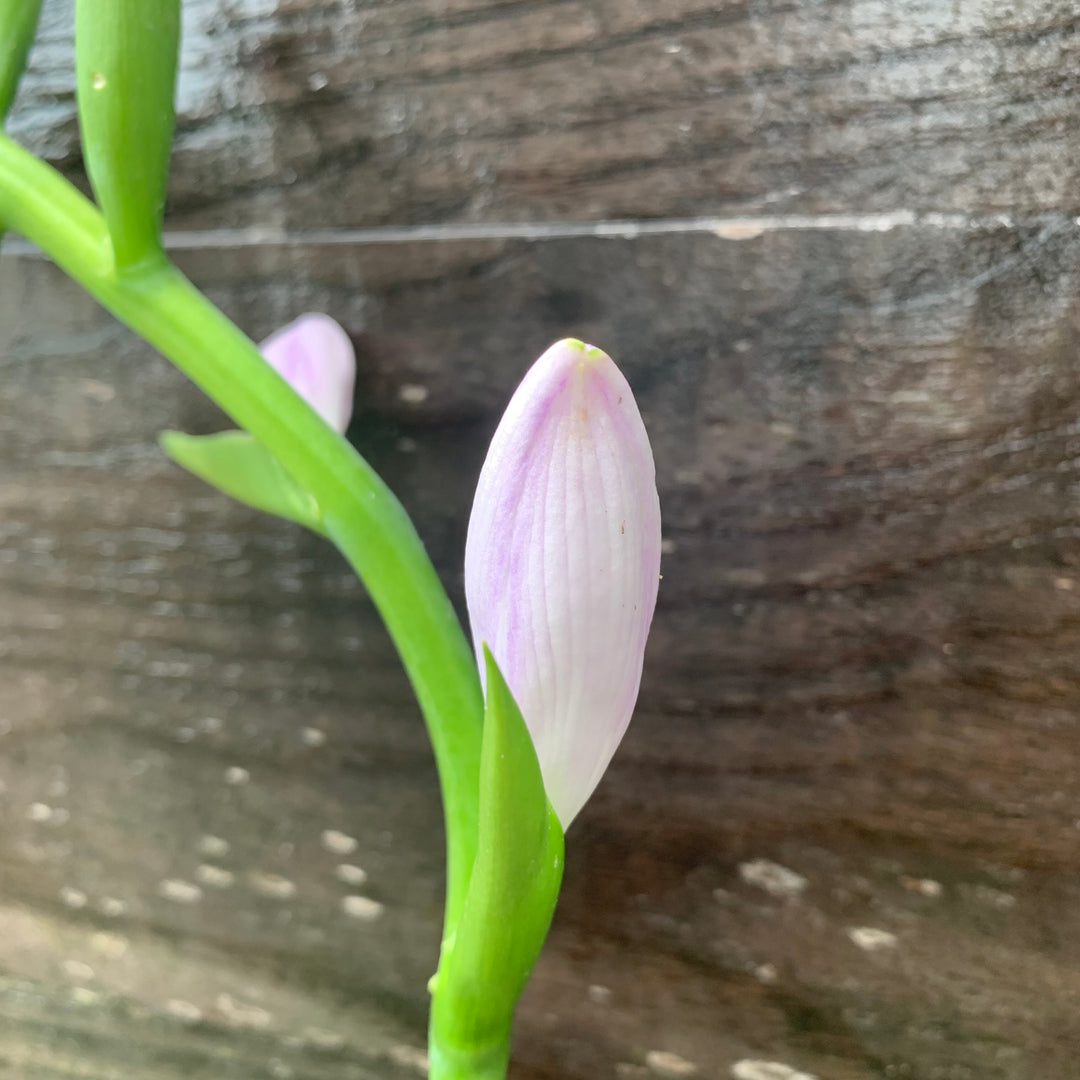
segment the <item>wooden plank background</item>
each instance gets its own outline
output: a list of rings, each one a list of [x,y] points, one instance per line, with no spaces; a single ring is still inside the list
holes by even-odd
[[[256,337],[309,308],[330,311],[352,334],[361,363],[352,438],[403,497],[456,599],[472,484],[501,407],[531,358],[568,332],[602,344],[623,364],[655,444],[665,527],[664,577],[638,714],[609,774],[570,835],[567,881],[552,937],[519,1012],[514,1078],[795,1080],[745,1063],[763,1060],[825,1080],[1074,1080],[1080,1004],[1080,429],[1076,95],[1080,5],[1062,0],[758,2],[188,0],[171,220],[182,268]],[[422,1075],[427,980],[437,948],[443,858],[433,771],[422,725],[384,631],[342,561],[317,538],[234,505],[169,465],[155,446],[161,428],[215,431],[224,421],[202,396],[34,254],[16,247],[0,258],[0,1072],[4,1079],[394,1080]],[[68,4],[50,3],[12,131],[78,180]]]

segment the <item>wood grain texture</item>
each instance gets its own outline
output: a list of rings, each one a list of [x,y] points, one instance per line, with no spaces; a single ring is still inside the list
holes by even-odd
[[[654,217],[756,211],[951,210],[1027,214],[1080,209],[1080,159],[1074,128],[1080,17],[1074,0],[1031,0],[1003,5],[992,0],[723,0],[362,0],[186,0],[179,131],[172,191],[172,222],[183,226],[248,225],[306,228],[394,223]],[[42,40],[34,54],[13,131],[75,176],[80,173],[68,0],[48,0]]]
[[[883,231],[771,229],[738,241],[711,234],[616,239],[291,246],[185,252],[183,268],[256,336],[309,307],[334,313],[354,336],[361,364],[352,437],[401,495],[456,597],[472,483],[501,406],[532,356],[570,330],[611,350],[635,387],[655,447],[665,526],[664,575],[639,712],[611,771],[571,834],[566,885],[553,936],[520,1011],[515,1078],[663,1077],[667,1052],[718,1080],[741,1058],[776,1060],[829,1080],[889,1077],[1072,1080],[1080,1003],[1078,635],[1080,616],[1079,229],[1056,219],[1028,226]],[[442,883],[437,797],[422,726],[386,637],[340,559],[316,538],[234,506],[167,464],[153,442],[163,426],[214,431],[222,419],[180,376],[129,338],[41,260],[0,258],[0,868],[0,1076],[23,1080],[78,1076],[367,1078],[417,1075]],[[806,881],[767,875],[757,860],[772,860]]]

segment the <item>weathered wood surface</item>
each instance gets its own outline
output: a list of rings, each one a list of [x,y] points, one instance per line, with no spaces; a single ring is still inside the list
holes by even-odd
[[[314,227],[443,222],[657,216],[750,211],[969,210],[1029,213],[1080,208],[1080,157],[1073,137],[1080,16],[1075,0],[722,0],[360,0],[186,0],[180,127],[173,188],[173,224]],[[13,130],[75,174],[79,169],[70,37],[70,0],[48,0],[42,43],[32,56],[26,102],[13,119]]]
[[[610,773],[571,834],[566,885],[553,935],[520,1010],[515,1080],[644,1080],[691,1062],[701,1080],[725,1079],[739,1059],[779,1061],[826,1080],[1075,1080],[1080,1044],[1080,439],[1078,145],[1073,129],[1080,8],[1067,0],[736,3],[188,0],[171,225],[301,230],[374,225],[455,224],[767,214],[777,219],[624,238],[273,244],[233,250],[219,233],[182,265],[255,336],[310,308],[332,312],[355,337],[361,365],[354,439],[403,497],[456,597],[471,487],[500,408],[531,356],[567,332],[604,344],[626,368],[654,440],[665,520],[664,578],[638,715]],[[154,443],[162,427],[212,431],[224,422],[202,397],[41,261],[0,256],[0,1078],[393,1080],[420,1075],[428,978],[437,948],[442,858],[434,775],[421,723],[384,632],[340,559],[316,538],[233,505],[167,464]],[[14,132],[77,178],[69,2],[49,0]],[[762,874],[761,858],[801,875]],[[832,224],[791,214],[848,214]]]
[[[1075,1075],[1080,1003],[1080,740],[1076,665],[1080,622],[1078,229],[1071,224],[1020,230],[771,231],[739,241],[708,234],[628,240],[398,244],[187,252],[183,266],[256,335],[307,306],[334,312],[357,340],[361,365],[354,439],[402,495],[456,594],[471,486],[498,411],[529,358],[567,328],[605,344],[624,362],[654,439],[666,526],[664,578],[638,718],[608,777],[570,836],[567,883],[553,936],[520,1012],[516,1078],[663,1076],[664,1051],[718,1080],[741,1058],[781,1061],[827,1080],[893,1077],[1068,1080]],[[199,394],[34,257],[0,260],[0,577],[2,889],[0,1075],[14,1077],[391,1077],[415,1075],[438,922],[441,856],[434,779],[422,727],[383,631],[338,557],[314,537],[236,507],[168,465],[153,443],[163,426],[212,431],[223,421]],[[742,876],[762,857],[804,876],[802,894],[777,897]],[[385,906],[374,923],[347,914],[343,897],[362,894]],[[341,879],[340,863],[366,870],[364,885]]]

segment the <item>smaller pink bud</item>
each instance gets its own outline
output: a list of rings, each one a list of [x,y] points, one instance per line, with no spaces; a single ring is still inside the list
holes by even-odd
[[[337,432],[344,433],[351,419],[355,378],[355,354],[349,337],[337,322],[323,314],[312,313],[302,315],[267,338],[260,346],[261,353],[270,364],[315,411]]]
[[[661,529],[653,459],[647,434],[627,381],[605,352],[569,339],[552,346],[530,369],[512,398],[494,436],[478,482],[466,543],[465,590],[477,656],[486,642],[504,676],[532,736],[549,800],[565,830],[599,782],[627,727],[638,695],[645,645],[658,591]]]

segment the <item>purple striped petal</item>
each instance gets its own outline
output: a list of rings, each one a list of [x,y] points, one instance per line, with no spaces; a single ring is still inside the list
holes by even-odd
[[[555,344],[534,364],[514,394],[494,436],[479,478],[466,544],[465,585],[474,646],[487,642],[516,699],[534,741],[549,798],[565,830],[594,790],[627,728],[638,694],[645,644],[657,596],[660,558],[660,514],[651,446],[628,383],[609,357],[600,350],[569,339]]]
[[[344,433],[351,418],[355,377],[355,357],[350,339],[338,323],[328,316],[321,314],[305,314],[273,334],[260,347],[263,356],[308,404],[336,431]]]

